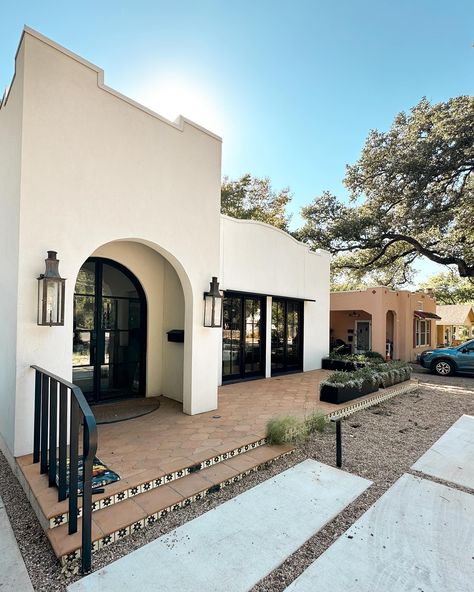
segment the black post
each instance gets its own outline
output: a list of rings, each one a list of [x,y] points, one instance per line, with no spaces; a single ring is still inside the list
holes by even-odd
[[[42,380],[42,394],[41,417],[41,439],[40,437],[41,444],[40,457],[41,461],[40,468],[40,473],[43,474],[47,472],[48,468],[48,438],[49,408],[49,377],[43,373]]]
[[[66,386],[60,383],[59,415],[59,476],[58,497],[58,501],[62,501],[66,499],[67,495],[67,440],[68,428],[67,423],[68,401],[68,390]]]
[[[57,461],[57,419],[58,415],[57,402],[57,381],[53,379],[50,379],[50,419],[49,442],[49,468],[48,472],[49,484],[50,487],[56,485]]]
[[[70,428],[70,452],[69,475],[69,534],[77,533],[78,494],[78,443],[79,421],[80,421],[78,404],[75,397],[71,397]]]
[[[93,457],[88,454],[89,442],[89,428],[86,421],[84,421],[83,436],[83,483],[82,506],[82,573],[84,574],[89,572],[91,568],[92,536],[91,537],[92,507],[92,483]]]
[[[41,422],[41,373],[37,370],[35,370],[35,397],[34,420],[34,442],[33,459],[33,463],[38,463],[40,458],[40,444]]]
[[[336,423],[336,464],[338,468],[342,467],[342,438],[341,419],[337,419],[335,423]]]

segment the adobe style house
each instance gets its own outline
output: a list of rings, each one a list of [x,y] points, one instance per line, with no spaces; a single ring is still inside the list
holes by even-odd
[[[265,224],[234,219],[220,215],[221,138],[181,116],[172,123],[103,84],[103,70],[26,27],[16,55],[14,78],[0,105],[0,237],[3,259],[0,311],[1,318],[0,429],[2,447],[9,457],[32,453],[35,377],[34,364],[78,385],[92,405],[112,399],[163,395],[182,403],[183,413],[193,415],[218,408],[218,387],[222,382],[272,376],[278,373],[317,369],[328,350],[329,318],[329,254],[311,251],[286,233]],[[47,290],[38,296],[39,277],[45,273],[46,255],[52,276],[58,271],[65,280],[64,300],[52,300]],[[205,293],[213,277],[218,277],[220,294],[214,286],[217,326],[205,326]],[[219,317],[219,295],[223,295],[223,322]],[[37,324],[46,315],[45,325]]]
[[[437,305],[437,313],[440,319],[436,321],[437,329],[437,345],[443,346],[458,345],[474,336],[474,311],[472,305],[468,304],[458,304],[454,305]]]
[[[436,345],[436,329],[435,320],[439,318],[436,313],[436,302],[431,292],[400,290],[396,291],[383,287],[373,287],[365,290],[341,292],[332,292],[330,299],[330,336],[331,344],[343,342],[349,345],[353,354],[371,350],[379,353],[386,357],[408,361],[414,361],[419,352]]]

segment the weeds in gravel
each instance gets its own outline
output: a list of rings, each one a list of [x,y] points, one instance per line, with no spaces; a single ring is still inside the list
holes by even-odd
[[[293,416],[287,416],[272,418],[268,421],[266,431],[267,443],[272,444],[299,443],[306,441],[307,431],[304,422]]]
[[[305,442],[309,435],[316,432],[320,433],[324,432],[330,423],[327,419],[324,414],[319,413],[315,413],[306,419],[302,419],[292,416],[279,417],[270,419],[267,424],[266,435],[268,444],[279,444],[292,443],[296,444]]]
[[[308,433],[312,433],[316,432],[323,433],[328,425],[329,423],[327,419],[324,414],[320,413],[315,413],[309,417],[306,421]]]

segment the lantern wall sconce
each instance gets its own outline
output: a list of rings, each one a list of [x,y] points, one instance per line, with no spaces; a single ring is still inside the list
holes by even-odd
[[[58,267],[59,261],[56,256],[58,252],[52,251],[48,251],[48,256],[45,262],[45,273],[38,276],[38,299],[37,324],[41,326],[64,326],[65,279],[61,278]]]
[[[219,289],[219,284],[216,277],[212,277],[212,281],[210,283],[210,291],[204,293],[204,327],[222,327],[222,317],[223,309],[222,305],[223,297]]]

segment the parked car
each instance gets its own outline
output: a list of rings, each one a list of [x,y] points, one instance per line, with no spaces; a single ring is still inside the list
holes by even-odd
[[[441,376],[448,376],[457,372],[474,373],[474,339],[457,346],[426,350],[420,354],[419,361],[422,366]]]

